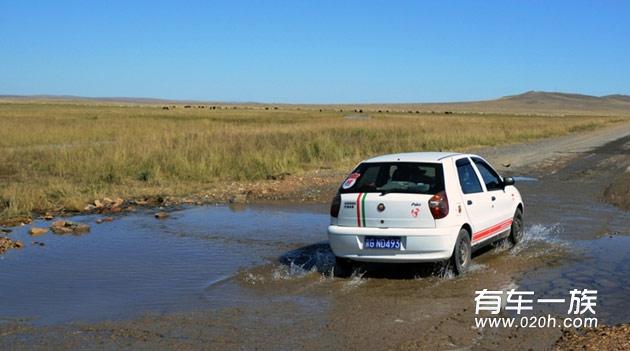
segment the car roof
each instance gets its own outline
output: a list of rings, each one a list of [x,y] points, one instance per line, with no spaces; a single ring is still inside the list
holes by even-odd
[[[465,154],[454,152],[411,152],[409,153],[402,153],[383,155],[368,159],[362,162],[376,163],[374,162],[441,162],[445,159],[455,156],[463,155]]]

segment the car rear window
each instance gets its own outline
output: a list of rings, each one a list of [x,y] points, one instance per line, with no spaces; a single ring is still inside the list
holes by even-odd
[[[341,193],[373,192],[384,193],[403,193],[434,194],[444,190],[443,168],[440,163],[387,162],[386,162],[380,163],[362,163],[349,175],[340,188]]]

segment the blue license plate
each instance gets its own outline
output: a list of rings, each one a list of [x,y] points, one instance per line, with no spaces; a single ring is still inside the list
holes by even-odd
[[[366,236],[364,240],[364,246],[363,244],[364,249],[380,249],[401,250],[401,237],[393,237],[371,236]]]

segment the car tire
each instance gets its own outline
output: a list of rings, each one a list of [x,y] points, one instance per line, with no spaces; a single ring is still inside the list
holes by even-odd
[[[456,241],[453,253],[450,260],[450,264],[452,268],[454,273],[458,275],[463,273],[467,270],[470,265],[471,261],[471,255],[472,251],[471,247],[470,234],[466,229],[462,228],[459,233],[458,237]]]
[[[354,266],[352,261],[349,259],[341,257],[335,257],[335,260],[334,275],[338,277],[348,277],[352,274]]]
[[[520,208],[516,210],[513,220],[510,232],[509,238],[510,242],[514,245],[518,244],[523,238],[523,216],[522,211]]]

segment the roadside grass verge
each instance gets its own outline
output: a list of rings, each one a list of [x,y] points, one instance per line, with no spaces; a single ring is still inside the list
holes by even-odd
[[[156,105],[146,106],[64,103],[13,103],[0,103],[0,218],[52,209],[81,210],[89,201],[106,196],[138,197],[159,194],[178,196],[187,195],[218,186],[221,182],[262,180],[283,173],[299,174],[317,168],[348,169],[365,157],[394,152],[438,150],[460,151],[479,146],[493,146],[591,129],[628,119],[623,117],[575,116],[550,117],[544,116],[460,114],[443,115],[369,112],[369,119],[344,119],[349,112],[289,107],[267,110],[262,107],[246,107],[215,109],[181,108],[166,110]]]

